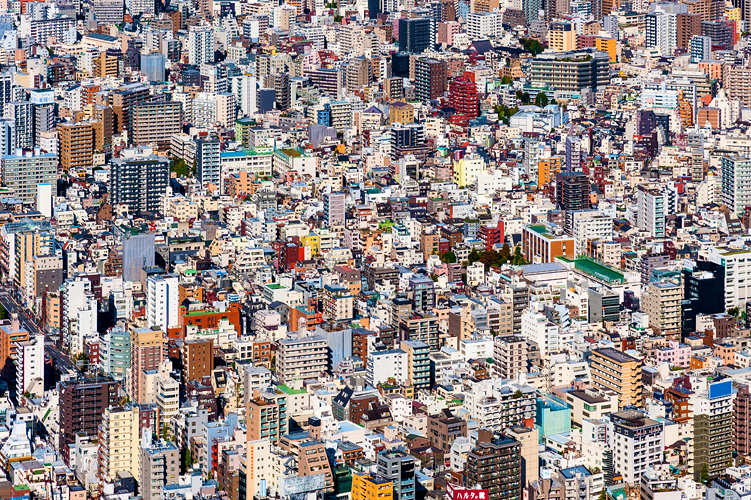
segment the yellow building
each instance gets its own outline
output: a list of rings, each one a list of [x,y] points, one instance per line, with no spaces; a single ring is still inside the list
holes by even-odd
[[[309,247],[311,256],[321,253],[321,247],[320,236],[317,234],[309,234],[309,235],[301,237],[301,242],[303,247]]]
[[[742,12],[740,7],[736,7],[734,8],[729,8],[725,10],[725,15],[728,20],[735,21],[741,21]]]
[[[101,481],[112,482],[119,471],[128,471],[139,481],[140,412],[138,406],[126,406],[122,407],[108,407],[102,415],[102,423],[99,427],[98,438],[98,476]]]
[[[483,158],[475,154],[471,154],[454,163],[454,181],[458,187],[463,188],[474,183],[476,180],[478,175],[485,173],[485,163]]]
[[[551,23],[548,35],[548,44],[549,48],[557,52],[571,51],[576,49],[576,31],[572,23]]]
[[[395,123],[408,124],[414,122],[414,106],[408,103],[396,101],[389,104],[389,125]]]
[[[393,500],[393,481],[385,478],[371,476],[363,473],[353,472],[351,498],[353,500]]]
[[[608,53],[611,63],[617,62],[616,41],[612,38],[597,38],[595,42],[595,46],[597,50]]]
[[[539,160],[538,163],[538,186],[543,186],[549,184],[554,179],[556,174],[561,172],[562,162],[560,157],[552,157]]]

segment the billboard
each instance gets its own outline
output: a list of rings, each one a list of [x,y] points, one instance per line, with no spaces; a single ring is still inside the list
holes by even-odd
[[[732,393],[732,382],[730,379],[726,379],[719,382],[712,383],[708,385],[708,389],[709,399],[713,399],[717,398],[730,396]]]
[[[489,496],[487,489],[473,489],[453,488],[450,493],[451,495],[451,500],[488,500]]]

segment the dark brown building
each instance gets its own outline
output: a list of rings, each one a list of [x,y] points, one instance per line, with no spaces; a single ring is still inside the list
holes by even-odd
[[[488,489],[488,500],[498,500],[510,498],[522,499],[522,472],[521,443],[511,438],[504,436],[495,436],[489,431],[480,428],[478,432],[478,439],[477,446],[468,453],[463,476],[463,486],[470,488]]]
[[[349,387],[344,387],[332,402],[332,407],[333,415],[336,419],[341,421],[348,420],[354,423],[358,424],[362,416],[369,408],[371,403],[377,404],[379,399],[377,395],[371,392],[357,392],[353,389]]]
[[[453,415],[450,409],[444,409],[440,414],[428,416],[428,434],[431,446],[439,449],[448,454],[452,445],[457,437],[466,436],[467,432],[467,425],[466,421]]]
[[[102,416],[106,408],[117,403],[118,388],[119,384],[111,378],[93,378],[64,382],[60,382],[60,427],[59,431],[60,445],[65,463],[70,465],[70,454],[69,445],[75,443],[75,435],[82,432],[93,439],[98,435],[98,427],[102,420]]]
[[[567,211],[576,210],[588,210],[592,208],[590,197],[590,184],[588,175],[580,172],[565,172],[556,174],[556,208]]]
[[[701,36],[701,16],[695,14],[681,13],[676,15],[677,40],[676,45],[686,50],[690,50],[690,43],[692,36]]]
[[[435,59],[427,58],[416,59],[415,66],[415,96],[417,100],[424,102],[437,99],[442,96],[447,89],[447,80],[448,70],[446,61],[439,61]]]
[[[744,456],[751,454],[751,395],[748,384],[738,387],[738,392],[734,401],[733,416],[733,450]]]
[[[141,84],[130,84],[122,87],[112,94],[112,106],[115,118],[115,132],[120,133],[126,130],[131,138],[132,136],[131,111],[135,105],[145,102],[149,99],[150,93],[147,87]]]
[[[214,368],[213,351],[213,341],[210,339],[197,339],[184,342],[183,347],[181,351],[183,367],[183,372],[185,376],[184,381],[201,380],[205,377],[210,377]]]

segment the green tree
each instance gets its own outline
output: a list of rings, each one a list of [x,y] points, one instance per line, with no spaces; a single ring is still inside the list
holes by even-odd
[[[606,489],[604,486],[602,489],[598,500],[607,500],[607,496]]]
[[[176,173],[177,177],[190,177],[190,170],[187,165],[184,159],[176,157],[172,161],[171,171]]]
[[[513,83],[513,81],[511,77],[507,75],[504,75],[502,78],[501,83],[505,85],[508,85]]]
[[[737,318],[740,312],[740,311],[738,307],[734,307],[729,309],[728,308],[727,313],[730,315]]]
[[[520,42],[523,48],[528,52],[534,56],[544,51],[544,46],[537,40],[533,39],[529,39],[521,38]]]
[[[535,105],[539,107],[543,108],[548,105],[549,101],[547,95],[543,92],[539,92],[535,98]]]
[[[477,248],[473,248],[470,253],[468,257],[469,264],[472,264],[476,262],[480,261],[482,254]]]
[[[191,451],[189,447],[186,447],[183,458],[183,468],[182,472],[184,473],[192,467],[192,456]]]
[[[708,484],[709,479],[709,475],[707,463],[703,463],[700,474],[700,482],[704,484]]]
[[[513,258],[511,259],[511,263],[514,265],[524,265],[528,264],[528,263],[521,253],[521,247],[517,246],[515,249]]]
[[[454,252],[450,251],[446,252],[445,252],[440,256],[440,260],[444,263],[448,263],[451,264],[456,263],[457,259],[457,258]]]
[[[8,319],[9,317],[7,311],[3,305],[1,303],[0,306],[0,319]]]
[[[500,252],[502,258],[508,261],[511,257],[511,252],[509,244],[505,242]]]
[[[522,95],[521,100],[523,104],[529,104],[530,102],[530,97],[529,93],[525,92],[523,92]]]

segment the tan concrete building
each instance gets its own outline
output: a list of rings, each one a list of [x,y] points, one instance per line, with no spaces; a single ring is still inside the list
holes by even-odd
[[[532,429],[522,426],[516,426],[506,430],[506,434],[521,443],[522,471],[522,486],[525,488],[539,479],[539,433],[538,429]]]
[[[113,482],[118,472],[123,471],[130,472],[137,481],[139,481],[139,446],[140,442],[139,421],[140,414],[138,406],[128,406],[124,407],[109,407],[103,413],[98,435],[98,468],[97,477],[104,482]]]
[[[131,114],[133,126],[133,145],[149,145],[165,147],[170,145],[172,135],[180,133],[182,124],[182,103],[169,101],[169,102],[142,103],[133,107]]]
[[[641,371],[642,361],[613,348],[593,349],[590,361],[592,385],[597,388],[614,391],[618,396],[619,407],[630,405],[643,406],[642,379]]]
[[[649,317],[649,324],[657,333],[665,335],[674,335],[680,333],[681,329],[681,310],[682,290],[681,286],[671,281],[650,282],[647,291],[642,298],[643,309]]]
[[[551,23],[548,32],[548,44],[549,48],[557,52],[563,52],[576,50],[576,30],[573,24],[567,23]]]
[[[93,156],[94,152],[103,148],[103,124],[98,121],[87,121],[89,122],[67,123],[61,123],[57,125],[59,144],[59,153],[60,163],[65,170],[83,168],[88,168],[93,166]]]

